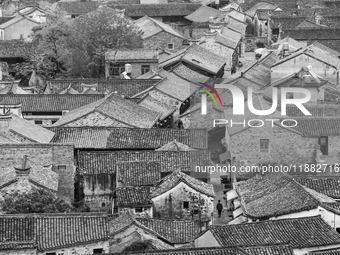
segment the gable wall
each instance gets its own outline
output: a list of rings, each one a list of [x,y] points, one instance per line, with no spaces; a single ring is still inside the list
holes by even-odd
[[[311,65],[312,67],[312,71],[316,74],[326,79],[335,84],[337,79],[337,74],[335,73],[336,69],[334,67],[327,65],[327,64],[303,54],[282,63],[277,66],[272,67],[271,80],[272,82],[279,79],[298,71],[302,68],[306,66]]]
[[[4,36],[5,40],[20,39],[21,34],[26,40],[29,34],[30,35],[32,32],[32,28],[33,28],[39,25],[38,24],[34,22],[30,21],[26,19],[24,19],[4,29]]]
[[[152,199],[154,206],[154,217],[159,218],[178,219],[191,218],[190,213],[188,210],[182,208],[182,201],[190,201],[190,192],[197,194],[197,191],[193,189],[184,183],[180,182],[177,186],[158,196]],[[207,215],[209,218],[214,208],[213,199],[201,193],[201,199],[204,199],[205,203],[203,207],[202,215]]]
[[[177,51],[187,47],[188,46],[182,45],[183,39],[163,31],[155,35],[150,37],[143,40],[143,45],[144,49],[157,49],[159,48],[167,50],[170,52],[177,52]],[[167,45],[171,43],[175,44],[174,45],[174,49],[173,50],[169,50]]]

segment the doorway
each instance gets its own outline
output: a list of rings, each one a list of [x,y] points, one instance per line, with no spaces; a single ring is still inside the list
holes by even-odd
[[[323,136],[319,138],[319,141],[320,149],[323,155],[328,155],[328,136]]]

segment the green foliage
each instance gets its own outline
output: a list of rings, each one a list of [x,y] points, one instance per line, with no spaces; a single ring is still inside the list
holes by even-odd
[[[60,14],[49,18],[46,24],[39,27],[35,28],[32,37],[35,48],[35,52],[28,61],[17,66],[18,74],[26,75],[34,70],[41,76],[52,78],[56,76],[94,78],[104,77],[105,73],[105,52],[108,50],[116,50],[138,48],[142,47],[141,32],[133,26],[133,22],[125,17],[121,17],[115,10],[107,7],[100,7],[95,11],[71,20],[65,18],[64,14]]]
[[[4,199],[1,203],[2,210],[7,214],[33,213],[51,213],[70,212],[74,209],[72,206],[64,201],[57,198],[54,193],[48,191],[43,189],[33,189],[31,192],[25,193],[19,191],[15,191],[8,194],[4,196]]]

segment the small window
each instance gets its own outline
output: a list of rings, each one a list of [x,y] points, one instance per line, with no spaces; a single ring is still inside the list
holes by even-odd
[[[46,253],[46,255],[56,255],[56,252],[52,252],[50,253]]]
[[[336,228],[336,230],[339,234],[340,232],[340,228]]]
[[[104,203],[103,202],[101,206],[104,207],[107,205]]]
[[[142,75],[150,71],[150,65],[142,65],[141,68],[141,73]]]
[[[139,208],[135,208],[135,213],[142,213],[143,212],[143,208],[141,207],[137,207]]]
[[[261,152],[268,152],[269,148],[269,139],[260,139],[260,148]]]
[[[43,124],[42,120],[36,120],[35,123],[37,125],[42,125]]]
[[[189,201],[183,201],[183,209],[189,209]]]
[[[168,48],[169,50],[173,50],[174,48],[174,44],[172,43],[170,44],[168,44]]]
[[[66,165],[59,165],[58,168],[58,170],[66,170]]]
[[[54,121],[50,122],[53,124],[57,122],[55,119]]]
[[[71,18],[76,18],[76,15],[71,15]]]
[[[100,249],[95,249],[93,250],[93,254],[103,254],[103,249],[102,248]]]

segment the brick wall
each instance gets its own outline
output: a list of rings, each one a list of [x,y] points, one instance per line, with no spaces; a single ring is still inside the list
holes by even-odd
[[[63,126],[70,127],[90,126],[98,126],[117,127],[130,127],[126,125],[115,120],[97,112],[95,112],[65,125]]]
[[[167,50],[171,52],[177,52],[177,51],[186,47],[184,44],[184,46],[182,45],[183,39],[181,38],[165,32],[161,32],[151,37],[146,39],[143,41],[143,45],[144,49],[157,49],[159,48]],[[168,44],[172,44],[170,43],[174,44],[174,48],[172,50],[168,49]]]
[[[146,65],[150,66],[150,70],[157,70],[159,65],[158,63],[129,63],[132,67],[132,71],[131,75],[132,79],[134,79],[142,75],[142,65]]]
[[[189,193],[191,192],[196,194],[198,192],[182,182],[175,187],[159,196],[152,199],[154,203],[154,218],[177,219],[182,219],[191,218],[190,213],[188,209],[183,209],[183,201],[191,201]],[[205,203],[203,207],[202,215],[206,215],[206,216],[210,217],[213,210],[213,199],[201,193],[201,199],[204,199]]]
[[[66,200],[72,200],[74,196],[74,176],[75,172],[74,159],[74,149],[73,145],[57,144],[5,144],[0,146],[0,168],[20,166],[24,155],[28,155],[28,164],[40,166],[53,165],[52,171],[59,173],[59,177],[58,196]]]

